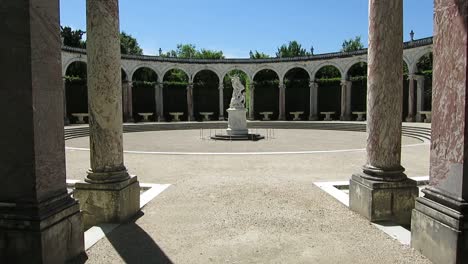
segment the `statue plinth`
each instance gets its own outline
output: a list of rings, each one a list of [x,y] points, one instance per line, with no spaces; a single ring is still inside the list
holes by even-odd
[[[246,135],[248,134],[247,124],[246,119],[246,115],[247,109],[243,108],[229,108],[228,110],[227,108],[228,116],[228,127],[226,131],[229,136]]]

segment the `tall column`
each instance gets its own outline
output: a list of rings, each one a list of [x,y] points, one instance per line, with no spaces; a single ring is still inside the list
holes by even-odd
[[[452,0],[435,0],[434,39],[433,95],[432,128],[432,137],[430,157],[430,187],[423,189],[424,197],[417,198],[415,211],[413,209],[411,228],[411,246],[420,251],[434,263],[465,263],[468,259],[468,133],[467,119],[468,115],[467,105],[468,83],[468,33],[467,24],[468,10],[466,1]]]
[[[224,85],[221,81],[218,88],[219,90],[219,120],[224,120]]]
[[[313,121],[318,120],[318,83],[314,81],[312,81],[309,83],[310,95],[310,107],[309,120]]]
[[[250,93],[249,110],[249,120],[255,120],[255,111],[254,107],[255,103],[255,85],[253,81],[250,85]]]
[[[279,115],[278,120],[286,120],[285,109],[285,90],[286,88],[284,84],[283,80],[280,80],[279,87]]]
[[[66,90],[66,81],[65,77],[62,78],[63,94],[63,111],[64,125],[69,125],[70,123],[69,119],[67,115],[67,107]]]
[[[187,102],[188,114],[187,112],[188,117],[188,121],[193,121],[195,120],[194,116],[193,99],[193,83],[190,82],[187,87]]]
[[[408,104],[408,115],[406,118],[406,122],[414,122],[415,120],[415,115],[414,108],[415,110],[414,103],[414,81],[415,77],[414,74],[410,74],[408,75],[409,85]]]
[[[352,82],[345,79],[344,78],[341,82],[341,111],[340,120],[348,121],[351,120],[351,90]]]
[[[124,121],[127,122],[134,122],[133,116],[132,101],[132,82],[126,80],[122,82],[123,105]]]
[[[0,263],[64,263],[84,252],[84,239],[79,204],[67,194],[65,161],[63,101],[63,83],[60,64],[61,58],[59,19],[59,0],[36,0],[34,1],[1,1],[2,10],[0,34],[2,38],[0,45],[0,71],[3,75],[0,79],[0,107],[3,111],[2,126],[0,133],[0,179]]]
[[[163,83],[157,83],[155,87],[156,103],[156,111],[157,121],[159,122],[163,122],[165,121],[164,112],[164,100],[163,91],[164,87]]]
[[[105,222],[124,222],[139,211],[139,184],[136,176],[130,176],[124,164],[123,154],[122,127],[122,98],[120,90],[121,84],[120,39],[118,5],[118,0],[87,0],[87,35],[88,79],[90,138],[90,153],[91,167],[88,172],[84,183],[77,183],[74,195],[78,200],[82,201],[81,206],[84,213],[84,226],[88,227]]]
[[[420,111],[424,111],[424,90],[425,80],[424,76],[423,76],[417,75],[419,76],[416,76],[417,85],[416,92],[416,113],[417,111],[416,118],[417,122],[424,122],[424,121],[421,114],[420,115]]]
[[[414,206],[414,201],[418,193],[416,182],[407,178],[401,165],[401,124],[403,93],[403,67],[402,63],[403,51],[403,0],[369,0],[369,40],[368,59],[367,130],[367,160],[362,172],[352,175],[350,182],[350,208],[372,221],[389,221],[408,226],[411,218],[411,210]]]

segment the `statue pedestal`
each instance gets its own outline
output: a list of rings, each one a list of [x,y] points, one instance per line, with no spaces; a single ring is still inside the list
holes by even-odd
[[[243,108],[229,108],[228,110],[227,108],[228,116],[228,123],[227,134],[231,136],[238,135],[247,135],[248,133],[246,118],[246,115],[247,109]]]

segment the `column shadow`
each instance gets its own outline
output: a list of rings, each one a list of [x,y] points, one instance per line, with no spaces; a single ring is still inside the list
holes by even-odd
[[[140,211],[131,221],[120,226],[106,236],[112,245],[121,257],[124,262],[130,264],[143,264],[147,263],[168,264],[174,264],[170,259],[151,237],[140,227],[135,223],[138,218],[142,217],[144,213]]]

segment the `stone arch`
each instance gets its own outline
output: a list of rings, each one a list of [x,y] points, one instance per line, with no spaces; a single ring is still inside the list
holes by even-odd
[[[351,111],[365,112],[367,108],[367,60],[362,59],[352,62],[354,63],[347,68],[347,77],[351,84],[351,100],[350,98],[351,106]]]
[[[286,68],[282,77],[283,79],[284,80],[289,71],[293,70],[294,69],[300,69],[304,70],[308,75],[310,80],[312,77],[312,76],[309,69],[308,69],[304,66],[299,64],[295,64],[290,66],[289,66]]]
[[[187,87],[191,79],[190,75],[183,68],[177,67],[172,67],[162,71],[163,75],[160,77],[163,84],[163,97],[164,105],[163,114],[166,120],[172,120],[173,117],[168,113],[172,112],[182,112],[184,113],[182,117],[183,120],[188,120],[187,92]],[[168,75],[172,70],[181,72],[185,75],[180,79],[168,80]]]
[[[279,115],[279,85],[281,76],[278,73],[278,72],[268,67],[264,67],[259,70],[257,70],[253,76],[253,82],[255,82],[254,98],[254,119],[262,119],[260,112],[273,112],[272,118],[273,120],[278,119]]]
[[[146,68],[150,69],[155,72],[158,77],[158,79],[157,81],[159,82],[162,75],[160,73],[157,68],[153,67],[155,66],[148,63],[140,63],[131,70],[127,76],[129,76],[129,80],[133,80],[133,76],[138,70],[142,68]]]
[[[345,76],[340,68],[336,67],[339,65],[333,63],[323,62],[314,72],[314,79],[318,86],[317,92],[318,112],[335,112],[335,119],[340,116],[341,108],[341,81]],[[331,67],[336,69],[336,75],[333,75],[333,72],[324,72],[326,67]],[[326,78],[317,78],[321,75],[327,73]]]
[[[162,71],[161,72],[161,76],[163,82],[164,80],[164,79],[168,72],[172,70],[179,70],[185,73],[185,74],[188,78],[189,83],[190,82],[192,77],[189,70],[179,66],[174,65],[176,66],[171,66],[166,68]]]
[[[226,69],[228,70],[223,71],[221,75],[222,76],[221,80],[225,80],[224,79],[228,73],[229,74],[231,71],[236,70],[241,71],[246,74],[247,77],[249,81],[252,81],[251,77],[248,72],[247,69],[241,68],[237,66],[232,66],[228,68]]]
[[[153,68],[142,66],[137,68],[132,72],[132,76],[130,80],[132,81],[132,106],[133,113],[132,113],[134,120],[139,121],[143,119],[138,113],[153,113],[150,119],[158,120],[157,119],[155,96],[156,96],[155,90],[155,86],[159,79],[157,72]]]
[[[87,64],[87,62],[86,58],[82,57],[76,57],[69,59],[67,62],[62,65],[62,76],[65,76],[68,68],[72,63],[77,62],[83,62]]]
[[[411,64],[408,63],[409,68],[411,72],[415,73],[418,71],[417,66],[418,63],[422,57],[428,54],[432,53],[432,47],[428,48],[426,47],[416,53],[415,54],[413,57],[412,62]]]
[[[311,78],[310,77],[310,73],[303,67],[290,67],[285,73],[283,78],[285,87],[285,112],[286,120],[292,120],[293,116],[288,113],[293,112],[303,112],[303,114],[299,117],[303,119],[309,117],[310,105],[310,89],[309,87]]]
[[[345,75],[343,76],[349,77],[349,72],[351,68],[355,66],[355,65],[359,63],[363,63],[367,64],[367,59],[365,58],[358,58],[355,60],[351,60],[353,61],[349,62],[344,70]]]
[[[279,80],[282,80],[279,78],[284,77],[280,74],[279,74],[278,70],[274,69],[274,67],[266,66],[261,66],[263,67],[256,68],[253,72],[252,77],[251,75],[251,80],[254,80],[257,74],[262,71],[267,70],[269,70],[275,72]]]
[[[245,106],[250,109],[250,104],[249,106],[250,98],[250,89],[252,81],[250,78],[249,74],[243,69],[241,69],[237,67],[231,67],[224,73],[223,74],[223,99],[224,113],[224,117],[228,117],[226,110],[229,108],[230,102],[232,95],[233,89],[232,85],[231,80],[227,79],[228,74],[234,71],[238,71],[241,72],[245,79],[245,81],[243,81],[243,77],[241,75],[241,81],[243,85],[244,85],[246,89],[245,93],[246,99]]]
[[[342,78],[346,76],[346,74],[343,70],[340,65],[334,62],[330,61],[326,61],[317,65],[312,72],[311,77],[312,75],[312,79],[316,79],[316,74],[323,68],[327,66],[331,66],[335,67],[339,71]]]
[[[220,74],[218,69],[216,69],[213,67],[205,65],[201,68],[196,69],[192,74],[193,78],[194,79],[196,75],[203,71],[210,71],[216,74],[217,77],[219,82],[221,82],[223,76]]]
[[[202,120],[201,112],[213,112],[213,116],[211,117],[218,121],[219,117],[219,85],[221,81],[218,74],[211,69],[203,69],[196,72],[193,76],[193,102],[194,116],[196,120]]]

